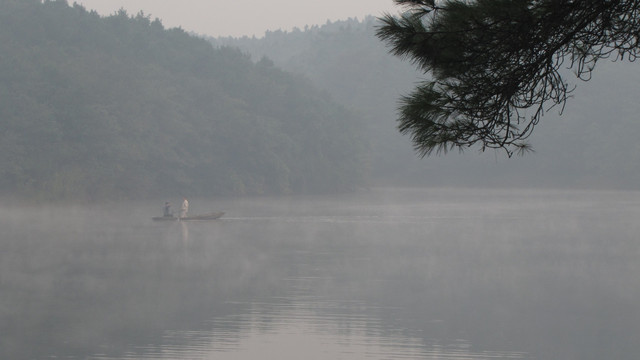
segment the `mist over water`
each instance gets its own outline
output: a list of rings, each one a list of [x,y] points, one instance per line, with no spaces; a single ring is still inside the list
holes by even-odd
[[[226,211],[224,218],[212,222],[156,223],[150,217],[160,215],[164,199],[151,203],[123,203],[95,206],[0,208],[0,359],[76,358],[81,359],[548,359],[635,359],[640,351],[640,243],[640,192],[625,192],[410,189],[375,189],[357,194],[331,197],[260,198],[235,200],[190,199],[192,212]]]

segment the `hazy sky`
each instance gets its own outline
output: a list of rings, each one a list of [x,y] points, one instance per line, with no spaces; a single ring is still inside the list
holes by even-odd
[[[351,17],[362,18],[367,15],[379,16],[384,12],[398,13],[399,9],[392,0],[332,0],[310,1],[288,0],[245,0],[241,1],[203,0],[69,0],[70,4],[75,2],[90,10],[95,10],[102,15],[110,15],[122,7],[132,16],[142,10],[146,14],[150,14],[152,19],[160,18],[165,27],[181,27],[185,30],[213,36],[241,36],[245,35],[261,37],[266,30],[291,30],[294,26],[303,29],[305,25],[324,24],[328,20],[344,20]]]

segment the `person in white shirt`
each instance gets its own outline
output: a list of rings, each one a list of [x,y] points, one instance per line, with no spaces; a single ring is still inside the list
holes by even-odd
[[[180,217],[183,218],[187,216],[188,209],[189,207],[189,203],[187,199],[185,198],[183,198],[183,200],[180,213]]]

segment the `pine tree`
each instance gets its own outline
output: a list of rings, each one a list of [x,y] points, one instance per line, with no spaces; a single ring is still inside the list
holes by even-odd
[[[554,107],[562,109],[574,88],[564,79],[570,68],[580,80],[588,80],[598,61],[605,58],[634,61],[640,52],[640,1],[608,0],[478,0],[474,1],[394,0],[406,10],[398,16],[387,14],[381,18],[382,24],[377,31],[377,36],[389,44],[393,54],[409,59],[428,75],[430,79],[420,83],[413,92],[401,98],[399,128],[402,133],[411,135],[416,149],[421,156],[479,145],[482,150],[489,148],[504,149],[509,156],[532,149],[527,140],[545,112]]]

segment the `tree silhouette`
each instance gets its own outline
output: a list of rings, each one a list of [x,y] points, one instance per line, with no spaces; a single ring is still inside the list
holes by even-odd
[[[482,150],[489,148],[504,149],[509,156],[532,149],[526,141],[545,112],[556,106],[563,107],[574,88],[567,83],[565,69],[571,69],[579,79],[588,80],[597,62],[605,58],[634,61],[639,53],[640,29],[640,1],[606,0],[478,0],[474,1],[394,0],[407,11],[397,16],[387,14],[381,18],[382,24],[377,31],[377,36],[390,45],[392,53],[410,60],[431,77],[417,85],[414,91],[400,100],[399,131],[411,135],[416,149],[421,156],[448,151],[454,148],[464,149],[479,143]]]

